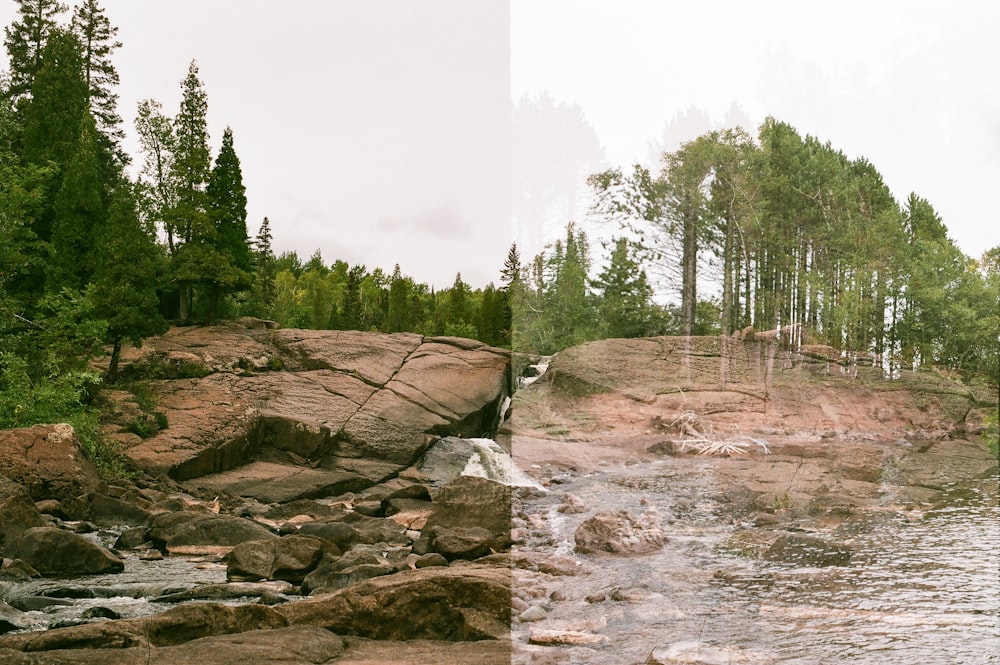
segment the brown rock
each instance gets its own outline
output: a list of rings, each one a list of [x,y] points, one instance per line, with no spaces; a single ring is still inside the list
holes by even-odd
[[[228,550],[244,542],[274,538],[278,536],[258,523],[235,516],[185,511],[173,513],[162,513],[154,516],[151,521],[148,536],[155,546],[173,553],[200,553],[219,550]]]
[[[61,576],[115,573],[121,572],[124,568],[123,561],[105,548],[75,533],[52,527],[38,527],[25,530],[6,547],[8,556],[21,559],[43,575],[57,575]]]
[[[233,324],[215,327],[173,330],[160,338],[149,340],[146,351],[122,362],[139,366],[155,357],[188,359],[183,362],[205,368],[209,375],[189,374],[190,378],[167,378],[154,384],[160,396],[158,408],[166,414],[170,426],[127,450],[133,460],[150,471],[167,473],[177,480],[189,480],[262,462],[265,451],[275,466],[256,470],[284,482],[262,483],[265,479],[235,476],[204,480],[227,493],[280,501],[355,491],[378,483],[412,463],[436,435],[458,434],[479,435],[496,427],[496,411],[506,392],[509,353],[469,340],[343,331],[261,330]],[[280,364],[282,371],[265,371]]]
[[[576,551],[586,553],[645,554],[660,550],[667,539],[655,518],[647,514],[637,518],[626,511],[605,511],[595,515],[582,523],[575,533]]]
[[[318,564],[323,553],[324,544],[319,538],[291,535],[282,538],[245,542],[238,545],[226,555],[227,571],[227,579],[234,580],[253,581],[262,579],[283,580],[299,584]]]
[[[4,551],[8,543],[14,540],[26,529],[43,526],[45,523],[27,491],[22,485],[0,476],[0,533],[0,552]]]
[[[54,499],[58,500],[82,494],[96,489],[102,484],[96,469],[79,448],[79,442],[71,424],[55,424],[16,429],[0,430],[0,475],[24,486],[34,500]]]
[[[286,625],[286,620],[272,608],[257,604],[238,606],[230,606],[213,603],[193,603],[180,606],[151,617],[85,624],[40,632],[24,633],[0,637],[0,654],[6,649],[29,652],[71,649],[127,649],[140,646],[144,655],[150,646],[173,646],[203,637],[239,633],[268,628],[280,628]],[[57,659],[50,662],[64,662]]]
[[[334,593],[289,603],[277,608],[288,620],[291,625],[315,625],[342,635],[353,635],[384,640],[433,639],[451,641],[491,639],[502,639],[509,636],[511,597],[511,574],[509,568],[466,565],[443,568],[434,567],[402,572],[358,583]]]

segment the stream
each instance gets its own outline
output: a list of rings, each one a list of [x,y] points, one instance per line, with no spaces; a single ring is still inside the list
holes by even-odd
[[[683,457],[628,465],[610,465],[594,473],[573,478],[546,496],[533,495],[522,500],[525,513],[546,514],[545,526],[515,550],[574,562],[576,574],[545,576],[515,570],[515,585],[544,586],[545,620],[513,625],[517,663],[634,663],[659,662],[812,664],[825,663],[912,663],[971,664],[1000,663],[1000,516],[996,478],[948,487],[934,507],[919,511],[889,505],[857,514],[827,535],[855,549],[850,565],[809,569],[729,552],[720,547],[734,531],[748,528],[723,502],[714,483],[713,465],[727,463],[721,458]],[[579,555],[573,552],[574,532],[581,522],[599,510],[657,511],[670,540],[660,552],[642,556]],[[593,643],[581,646],[536,647],[530,643],[539,631],[565,631],[594,636]],[[579,497],[590,510],[574,516],[557,513],[555,507],[567,491]],[[553,648],[562,652],[561,658],[550,659]]]

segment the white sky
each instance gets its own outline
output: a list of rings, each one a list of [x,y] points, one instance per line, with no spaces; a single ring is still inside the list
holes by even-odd
[[[153,97],[173,116],[189,61],[197,58],[208,95],[213,154],[227,124],[232,127],[248,193],[250,235],[265,215],[271,219],[277,250],[293,249],[305,260],[318,247],[328,263],[338,258],[388,270],[398,261],[404,273],[439,287],[450,286],[457,271],[476,288],[497,280],[511,238],[510,103],[524,95],[547,91],[559,102],[579,105],[596,132],[611,166],[641,162],[672,116],[695,105],[718,121],[734,101],[757,123],[772,114],[854,156],[868,156],[900,200],[913,190],[933,203],[961,248],[973,257],[1000,242],[1000,214],[991,200],[1000,180],[1000,39],[1000,3],[990,0],[744,1],[533,0],[229,0],[101,0],[124,45],[115,56],[121,77],[119,109],[130,137],[127,146],[135,155],[132,124],[138,100]],[[16,16],[15,2],[0,3],[0,23],[9,24]]]
[[[633,0],[512,0],[512,97],[546,90],[556,99],[579,103],[603,143],[610,163],[619,167],[647,160],[647,143],[660,137],[667,120],[694,105],[719,122],[734,101],[758,124],[770,114],[854,157],[866,156],[876,167],[900,202],[912,191],[932,202],[961,250],[974,257],[1000,243],[1000,212],[993,200],[1000,183],[1000,56],[1000,4],[994,0],[846,0],[819,2],[796,0],[692,0],[665,2]]]

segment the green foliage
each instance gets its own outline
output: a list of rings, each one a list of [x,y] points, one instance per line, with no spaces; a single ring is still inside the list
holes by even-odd
[[[1000,424],[997,423],[1000,421],[1000,414],[995,410],[988,415],[984,422],[982,437],[987,443],[992,453],[1000,458]]]
[[[5,44],[9,57],[11,79],[8,94],[14,99],[20,99],[30,92],[37,74],[42,65],[42,52],[50,34],[57,28],[57,16],[66,11],[67,6],[55,0],[17,0],[20,20],[13,23],[5,29]]]
[[[0,357],[0,429],[31,426],[35,424],[64,422],[68,419],[85,411],[91,395],[100,383],[100,375],[81,369],[64,370],[63,364],[51,356],[40,370],[31,366],[24,357],[8,352],[1,352]]]

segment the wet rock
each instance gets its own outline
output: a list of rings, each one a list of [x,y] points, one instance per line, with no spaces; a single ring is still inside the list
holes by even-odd
[[[200,585],[188,590],[164,594],[154,598],[155,602],[169,603],[173,604],[197,600],[220,601],[246,597],[262,597],[267,594],[284,594],[292,591],[292,584],[288,582],[272,582],[263,583],[243,582],[232,582],[221,584],[214,584]]]
[[[185,511],[176,513],[166,513],[155,515],[150,523],[149,537],[157,547],[175,554],[193,554],[227,550],[243,542],[273,538],[278,536],[257,522],[229,515]]]
[[[657,518],[651,513],[646,513],[638,518],[626,511],[611,512],[606,510],[590,518],[578,527],[575,533],[576,551],[584,553],[607,553],[631,555],[640,554],[647,554],[661,549],[667,538],[660,526]]]
[[[100,606],[88,608],[82,613],[81,617],[85,619],[109,619],[113,620],[122,618],[120,614],[112,609]]]
[[[673,665],[677,664],[694,665],[727,665],[747,664],[759,661],[751,659],[738,648],[718,647],[691,640],[656,647],[646,661],[646,665]]]
[[[48,653],[21,653],[8,650],[0,652],[0,659],[6,665],[242,665],[248,663],[280,663],[284,665],[315,665],[319,663],[338,662],[345,649],[345,640],[326,631],[309,627],[256,630],[230,635],[203,637],[183,644],[164,647],[137,646],[112,649],[81,649]],[[353,662],[387,662],[372,660],[362,660]]]
[[[493,534],[486,529],[479,527],[452,529],[442,526],[433,526],[428,532],[428,551],[442,554],[449,562],[459,559],[472,560],[492,553],[491,544],[494,540]]]
[[[449,566],[449,560],[440,554],[435,552],[431,552],[420,556],[415,559],[414,564],[415,568],[422,568],[440,566]]]
[[[127,529],[121,533],[115,543],[115,548],[120,550],[135,549],[147,542],[147,529],[142,526],[138,526]]]
[[[0,475],[23,486],[34,500],[54,499],[58,500],[79,495],[97,489],[102,483],[92,462],[81,452],[77,435],[70,424],[54,424],[15,429],[0,430]]]
[[[164,559],[164,555],[159,550],[151,548],[140,553],[139,557],[141,561],[160,561]]]
[[[558,512],[566,514],[578,514],[587,512],[588,508],[583,500],[576,496],[570,493],[566,493],[557,509]]]
[[[334,593],[289,603],[276,608],[294,625],[315,625],[341,635],[351,635],[386,640],[402,640],[425,639],[455,641],[463,640],[502,639],[508,636],[511,616],[511,571],[504,567],[463,565],[409,570],[360,582]]]
[[[306,576],[302,583],[302,592],[307,595],[315,592],[340,589],[361,580],[392,573],[408,568],[407,558],[410,553],[409,548],[390,546],[384,543],[377,544],[359,544],[340,556],[326,556],[311,574]]]
[[[70,497],[63,500],[60,504],[62,512],[73,520],[84,520],[101,526],[118,525],[140,526],[146,524],[152,516],[149,512],[132,502],[124,501],[118,498],[95,492],[90,492],[77,497]]]
[[[2,518],[0,522],[0,552],[3,552],[8,543],[14,539],[26,529],[43,526],[45,522],[25,488],[17,483],[0,476],[0,514]]]
[[[430,544],[434,537],[434,529],[439,526],[457,532],[461,529],[481,528],[491,533],[487,544],[493,551],[501,551],[510,547],[511,487],[483,478],[468,476],[460,476],[441,489],[434,501],[434,512],[429,516],[421,534],[420,541],[414,545],[414,551],[420,554],[430,551]]]
[[[43,575],[67,576],[112,573],[120,572],[125,568],[122,560],[106,549],[79,535],[53,527],[36,527],[25,531],[12,542],[6,550],[9,555],[21,559]]]
[[[548,646],[587,646],[608,644],[610,640],[605,636],[582,631],[566,630],[532,630],[529,639],[529,644]]]
[[[523,623],[541,621],[547,618],[548,614],[543,608],[537,605],[530,606],[517,617]]]
[[[26,628],[30,625],[23,613],[17,609],[0,600],[0,635],[13,631]]]
[[[292,535],[276,539],[270,538],[265,540],[244,542],[233,548],[224,559],[227,565],[227,579],[239,581],[253,581],[262,579],[283,580],[298,584],[317,566],[323,553],[324,543],[319,538]]]
[[[762,555],[765,559],[805,566],[815,566],[819,567],[848,565],[852,556],[852,549],[846,545],[832,542],[816,537],[798,534],[781,535]]]
[[[38,632],[0,636],[0,653],[5,648],[17,651],[45,651],[65,649],[124,649],[132,647],[167,646],[182,644],[201,637],[239,633],[266,628],[279,628],[286,625],[286,620],[272,608],[257,604],[232,607],[213,603],[190,603],[150,617],[92,623]]]

